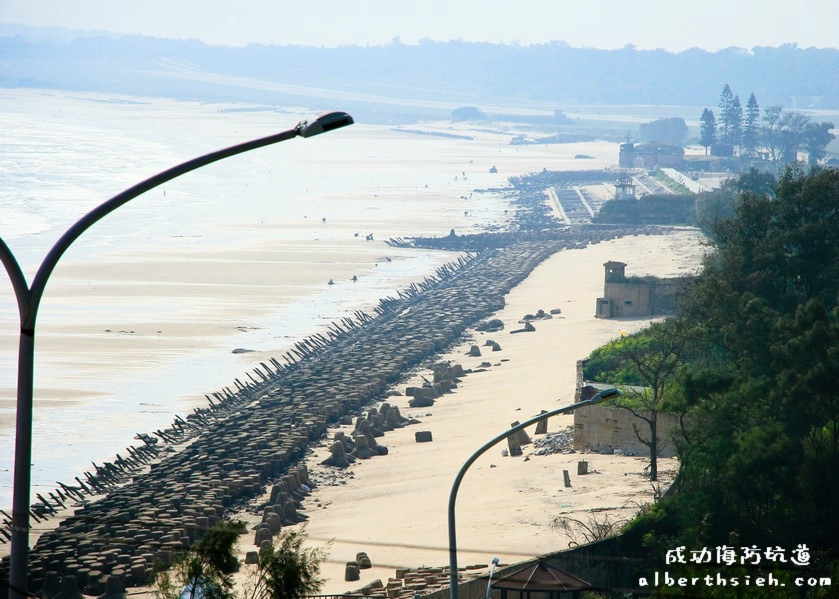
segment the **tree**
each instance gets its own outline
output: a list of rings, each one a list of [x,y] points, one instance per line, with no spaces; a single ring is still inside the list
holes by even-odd
[[[586,378],[593,376],[600,380],[606,377],[612,383],[625,385],[622,396],[615,400],[612,405],[629,411],[646,425],[643,435],[638,426],[632,426],[639,441],[649,449],[651,481],[657,481],[657,460],[659,452],[658,433],[658,412],[664,407],[677,371],[682,362],[686,341],[678,319],[669,319],[654,324],[637,334],[619,338],[597,353],[593,353],[594,361],[586,366]],[[594,369],[599,372],[595,375],[588,368]]]
[[[707,233],[715,227],[718,222],[732,218],[735,214],[735,207],[738,203],[738,199],[743,192],[748,192],[767,197],[774,197],[774,191],[778,181],[772,174],[758,171],[753,166],[748,173],[743,174],[738,178],[727,179],[718,189],[697,196],[695,205],[696,221],[697,225]]]
[[[719,105],[720,111],[721,137],[720,141],[724,144],[733,144],[733,133],[732,108],[735,97],[728,84],[725,85],[721,93]]]
[[[729,143],[733,145],[742,145],[743,120],[743,109],[738,95],[735,95],[730,105],[728,118],[730,125],[730,139]]]
[[[805,126],[804,137],[804,144],[808,153],[808,164],[811,166],[816,166],[819,160],[824,159],[826,152],[826,147],[835,137],[831,130],[835,127],[832,122],[815,123],[811,122]]]
[[[743,126],[742,141],[743,148],[746,152],[748,156],[753,156],[757,148],[759,139],[759,131],[760,111],[758,103],[754,93],[751,93],[747,102]]]
[[[477,121],[486,120],[486,115],[478,108],[474,106],[461,106],[451,111],[451,117],[452,121]]]
[[[722,218],[727,218],[733,215],[734,207],[736,201],[735,192],[723,186],[721,188],[706,192],[697,195],[694,208],[695,212],[695,222],[697,226],[706,231],[713,223]]]
[[[198,597],[205,599],[230,599],[234,597],[232,574],[238,569],[239,563],[234,553],[235,542],[244,530],[244,523],[237,521],[227,522],[221,521],[187,551],[176,557],[173,567],[174,580],[169,571],[160,571],[156,573],[155,582],[158,596],[164,599],[178,599],[185,590],[187,599]]]
[[[771,198],[774,197],[775,189],[777,182],[774,176],[768,173],[761,172],[752,167],[749,172],[742,174],[738,179],[731,179],[723,183],[723,188],[731,188],[735,190],[739,193],[749,192],[758,196]]]
[[[798,153],[805,139],[805,132],[810,121],[809,117],[797,111],[788,111],[782,114],[778,122],[778,131],[779,143],[781,151],[781,160],[786,163],[795,162],[798,158]]]
[[[269,543],[260,547],[257,566],[249,580],[246,599],[301,599],[306,596],[314,595],[319,592],[324,582],[319,576],[321,563],[325,558],[325,549],[304,549],[305,532],[289,530],[281,532],[276,543]]]
[[[625,530],[627,543],[648,548],[649,557],[660,560],[663,551],[677,546],[706,547],[710,546],[807,548],[810,573],[839,569],[839,544],[833,523],[839,522],[839,362],[839,196],[839,170],[815,168],[807,173],[802,165],[793,162],[767,194],[756,177],[735,186],[742,189],[733,216],[716,220],[708,233],[714,249],[703,259],[703,268],[682,296],[681,329],[688,331],[685,357],[675,380],[679,392],[674,397],[689,414],[677,444],[681,468],[673,490]],[[725,592],[713,596],[730,596],[731,589],[717,589]]]
[[[782,115],[783,109],[781,105],[773,105],[764,109],[764,115],[762,119],[765,124],[761,131],[764,143],[769,153],[770,159],[776,163],[779,157],[778,152],[778,134],[777,129],[778,123]]]
[[[655,141],[679,146],[683,145],[685,139],[688,133],[688,128],[684,119],[680,117],[658,119],[650,122],[641,124],[639,128],[640,137],[645,140],[650,141]]]
[[[717,127],[714,112],[705,107],[700,118],[700,144],[705,147],[706,155],[708,154],[709,147],[716,143],[716,139]]]
[[[235,545],[239,535],[245,532],[244,522],[220,522],[189,549],[177,556],[171,572],[162,570],[155,574],[156,595],[161,599],[234,599],[236,595],[232,575],[241,565],[235,554]],[[256,567],[250,572],[241,596],[245,599],[300,599],[305,596],[317,594],[324,582],[319,576],[321,563],[325,557],[325,549],[304,549],[305,530],[294,531],[289,530],[281,532],[276,542],[267,543],[260,547]]]
[[[834,558],[839,557],[839,545],[822,523],[839,519],[839,504],[834,500],[839,490],[839,389],[839,307],[839,172],[831,169],[805,174],[801,167],[787,168],[771,194],[742,192],[734,217],[718,221],[711,232],[716,251],[706,258],[705,267],[691,288],[691,299],[683,314],[692,324],[693,340],[704,347],[703,359],[682,370],[683,396],[694,418],[678,448],[682,466],[679,479],[682,513],[691,512],[690,534],[707,542],[725,542],[735,534],[743,545],[805,543]]]

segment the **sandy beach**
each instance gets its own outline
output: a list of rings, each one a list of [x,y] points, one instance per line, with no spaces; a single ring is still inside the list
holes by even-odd
[[[632,275],[677,276],[695,272],[703,252],[700,234],[690,229],[663,235],[628,237],[555,254],[508,295],[505,309],[494,316],[505,323],[504,331],[493,333],[473,332],[470,339],[440,358],[472,370],[453,392],[442,396],[431,408],[409,408],[406,395],[387,398],[406,415],[421,422],[387,433],[377,441],[388,448],[389,454],[355,462],[342,473],[318,464],[329,455],[325,441],[306,460],[314,481],[323,481],[304,502],[310,547],[326,547],[329,555],[321,570],[327,581],[321,592],[332,594],[359,589],[378,579],[386,584],[397,568],[440,567],[449,565],[447,509],[451,486],[459,469],[474,451],[513,424],[573,402],[576,380],[576,362],[597,347],[621,334],[643,328],[650,320],[595,320],[595,301],[603,292],[603,263],[610,260],[625,261]],[[459,566],[488,564],[497,556],[503,565],[566,548],[571,539],[550,527],[551,520],[559,514],[584,521],[607,510],[613,521],[626,518],[652,497],[653,487],[643,472],[648,460],[638,457],[578,453],[533,456],[533,446],[525,446],[523,457],[503,456],[503,442],[478,459],[466,474],[459,489],[456,512]],[[524,315],[560,307],[562,313],[535,323],[535,332],[511,335]],[[360,581],[344,582],[345,563],[366,551],[374,567],[362,570]],[[677,468],[673,458],[659,461],[660,483],[666,487]],[[560,416],[549,420],[549,434],[572,425],[572,416]],[[432,443],[416,443],[414,433],[420,430],[432,432]],[[576,476],[577,461],[589,461],[590,475]],[[241,557],[253,548],[251,535],[245,535],[240,546]],[[488,338],[500,343],[501,352],[488,352],[484,344]],[[572,472],[572,488],[564,488],[562,470]],[[482,346],[482,357],[466,356],[471,345]],[[422,384],[422,376],[430,378],[430,371],[422,371],[409,384]],[[330,438],[338,429],[350,434],[352,426],[331,429]],[[534,427],[527,431],[535,441]]]

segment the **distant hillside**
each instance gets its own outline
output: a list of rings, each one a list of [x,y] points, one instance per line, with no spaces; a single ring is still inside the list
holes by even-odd
[[[240,48],[208,46],[200,42],[105,34],[74,35],[68,31],[0,26],[0,85],[163,96],[204,100],[229,100],[277,104],[334,97],[393,115],[447,115],[454,106],[474,105],[491,112],[494,105],[515,106],[524,113],[543,114],[578,104],[717,105],[722,85],[727,83],[745,98],[753,91],[762,106],[780,104],[787,108],[839,108],[839,79],[830,75],[839,71],[839,50],[802,48],[790,44],[778,48],[728,49],[712,53],[696,49],[675,54],[663,51],[642,51],[630,46],[619,50],[576,49],[560,42],[529,46],[458,42],[425,42],[410,46],[395,42],[384,46],[327,48],[255,45]]]

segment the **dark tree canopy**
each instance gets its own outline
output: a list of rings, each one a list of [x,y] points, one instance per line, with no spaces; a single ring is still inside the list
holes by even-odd
[[[781,160],[786,163],[795,162],[798,158],[798,154],[804,142],[807,128],[810,121],[809,117],[800,112],[792,111],[787,111],[782,113],[778,122],[778,129],[781,152]]]
[[[818,162],[825,157],[827,145],[836,137],[831,131],[835,125],[831,122],[815,123],[811,122],[806,125],[804,133],[805,147],[808,154],[808,164],[811,166],[816,166]]]
[[[681,465],[676,494],[662,501],[655,514],[636,523],[648,547],[657,551],[680,544],[697,545],[780,546],[790,551],[805,543],[822,567],[839,561],[839,546],[833,525],[839,521],[839,262],[839,171],[832,168],[807,172],[800,166],[787,168],[768,192],[764,178],[753,172],[736,187],[741,190],[733,215],[711,224],[713,249],[684,299],[679,319],[690,340],[687,363],[680,371],[678,401],[689,416],[678,444]]]
[[[624,384],[623,394],[611,403],[615,406],[630,411],[638,421],[633,426],[636,438],[649,449],[649,476],[651,481],[656,481],[658,476],[657,462],[659,451],[658,414],[673,404],[673,385],[678,370],[682,365],[687,341],[678,319],[670,319],[654,324],[639,333],[629,336],[622,336],[592,353],[584,366],[584,375],[587,380],[609,381],[614,384]]]
[[[797,111],[784,111],[782,105],[772,105],[766,108],[762,117],[755,93],[750,94],[744,111],[739,98],[726,83],[722,91],[719,104],[720,112],[719,123],[712,111],[705,107],[700,118],[700,142],[706,149],[719,144],[718,155],[732,155],[735,146],[739,145],[741,157],[759,157],[778,163],[789,164],[799,160],[799,152],[807,152],[807,161],[810,166],[816,166],[825,158],[827,145],[836,137],[832,134],[833,122],[812,123],[807,115]]]
[[[764,125],[762,129],[762,137],[770,158],[774,162],[778,157],[778,146],[779,142],[778,125],[783,109],[782,105],[773,105],[764,109],[764,114],[762,118]]]
[[[486,120],[486,115],[480,111],[476,106],[462,106],[452,110],[451,117],[453,121],[469,121]]]
[[[639,133],[642,140],[649,141],[654,141],[678,146],[682,146],[688,134],[688,128],[684,119],[680,117],[671,117],[656,120],[641,124],[639,128]]]

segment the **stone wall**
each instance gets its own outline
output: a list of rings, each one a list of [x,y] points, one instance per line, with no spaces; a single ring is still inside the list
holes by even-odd
[[[636,429],[643,439],[649,440],[650,436],[649,426],[647,422],[633,415],[629,410],[599,406],[587,406],[574,410],[574,449],[578,451],[590,451],[602,453],[612,453],[617,449],[628,455],[647,455],[650,449],[637,438]],[[676,455],[672,436],[680,427],[678,414],[660,412],[657,416],[657,432],[659,457],[672,457]],[[649,412],[641,412],[645,417],[649,417]]]

